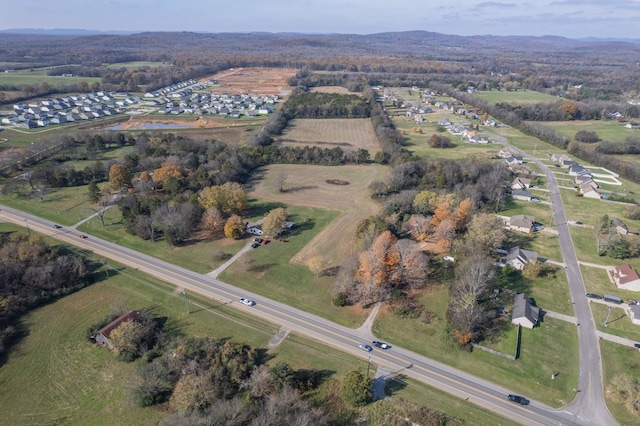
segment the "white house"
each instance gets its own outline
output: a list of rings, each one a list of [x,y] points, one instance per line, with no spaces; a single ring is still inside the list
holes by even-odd
[[[512,183],[511,188],[514,189],[519,189],[523,190],[528,189],[531,185],[531,179],[524,178],[520,177],[516,177]]]
[[[580,185],[580,192],[584,197],[589,198],[600,199],[601,195],[598,189],[593,185],[586,183],[584,183]]]

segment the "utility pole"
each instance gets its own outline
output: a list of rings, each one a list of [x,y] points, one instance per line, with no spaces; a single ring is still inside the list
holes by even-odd
[[[190,307],[187,295],[186,289],[182,289],[182,293],[184,297],[185,301],[186,309],[187,309],[187,313],[190,314]]]
[[[604,321],[604,327],[607,327],[607,322],[611,312],[613,308],[614,307],[609,306],[608,309],[607,315]]]

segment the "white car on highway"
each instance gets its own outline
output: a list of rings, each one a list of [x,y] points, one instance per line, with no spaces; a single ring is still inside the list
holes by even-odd
[[[244,298],[240,298],[240,302],[245,305],[249,306],[253,306],[256,305],[256,302],[249,299]]]

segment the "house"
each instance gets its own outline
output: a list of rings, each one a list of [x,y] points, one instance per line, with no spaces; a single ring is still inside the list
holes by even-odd
[[[531,233],[533,230],[533,226],[535,221],[535,217],[531,216],[523,215],[514,215],[509,220],[509,228],[515,231],[527,233]]]
[[[120,316],[99,330],[93,337],[96,343],[100,344],[110,349],[112,348],[111,344],[110,339],[111,332],[124,322],[131,320],[135,320],[140,313],[136,311],[129,311],[129,312]]]
[[[511,156],[507,158],[505,158],[505,162],[510,166],[521,164],[523,164],[523,160],[521,156]]]
[[[519,189],[524,190],[530,187],[531,185],[531,179],[522,178],[520,177],[516,177],[512,183],[511,188],[514,189]]]
[[[621,235],[625,235],[628,234],[628,228],[626,224],[619,219],[617,218],[612,218],[610,221],[611,226],[615,229],[617,234]]]
[[[586,183],[582,183],[579,190],[584,197],[589,198],[600,199],[601,195],[596,186]]]
[[[264,218],[261,219],[255,222],[245,222],[245,226],[246,232],[255,235],[262,236],[263,234],[262,227],[263,221],[264,223]]]
[[[640,274],[636,271],[628,264],[624,264],[615,267],[613,271],[613,278],[615,283],[618,288],[634,291],[640,291]]]
[[[511,194],[513,199],[517,200],[530,201],[531,201],[532,197],[532,195],[530,192],[523,189],[513,189]]]
[[[539,321],[540,313],[540,308],[534,306],[530,298],[529,298],[523,293],[518,293],[514,298],[514,304],[512,312],[512,319],[511,323],[517,325],[530,329],[533,329]]]
[[[640,305],[634,304],[636,305],[630,305],[629,307],[631,314],[631,319],[633,324],[635,324],[640,325]]]
[[[522,249],[518,246],[517,246],[510,249],[507,253],[507,258],[506,263],[512,267],[517,270],[523,270],[526,265],[537,260],[538,254],[535,252]]]
[[[598,185],[593,181],[592,176],[591,174],[580,174],[582,175],[578,175],[574,178],[574,182],[576,185],[589,184],[598,187]]]

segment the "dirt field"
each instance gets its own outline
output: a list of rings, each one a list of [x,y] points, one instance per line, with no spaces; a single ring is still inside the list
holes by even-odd
[[[291,89],[287,84],[287,79],[295,75],[298,70],[292,69],[252,68],[233,68],[208,77],[204,81],[212,78],[218,80],[219,86],[214,88],[212,91],[221,93],[238,94],[246,93],[251,94],[277,94],[283,96],[288,95]]]
[[[354,247],[353,237],[356,225],[362,219],[378,212],[380,206],[370,198],[368,187],[373,180],[384,180],[390,169],[384,166],[375,165],[325,166],[303,165],[272,165],[261,169],[262,175],[248,195],[264,200],[280,202],[293,205],[301,205],[342,211],[343,213],[334,220],[292,259],[294,263],[305,264],[308,259],[317,255],[322,255],[333,265],[340,265],[345,257],[353,251]],[[281,172],[286,173],[285,192],[279,192],[278,179]],[[325,182],[332,179],[347,181],[349,185],[335,185]]]
[[[369,150],[372,157],[381,147],[376,136],[370,119],[363,118],[361,119],[295,119],[290,121],[284,133],[276,141],[285,145],[316,145],[331,148],[338,146],[346,151],[355,150],[362,148]]]

